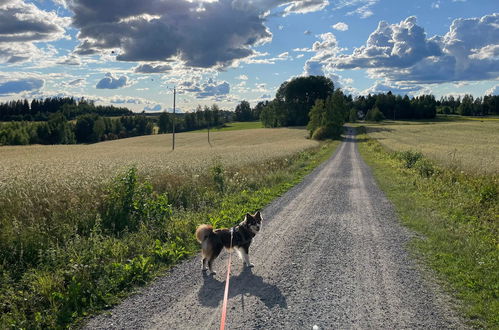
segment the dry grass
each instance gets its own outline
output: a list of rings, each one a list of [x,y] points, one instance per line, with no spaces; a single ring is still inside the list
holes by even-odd
[[[490,174],[499,173],[499,121],[495,120],[473,121],[436,122],[390,122],[383,124],[367,125],[367,129],[370,136],[378,140],[385,147],[393,151],[417,150],[445,166],[471,173],[484,174]]]
[[[119,172],[135,165],[142,174],[153,175],[163,172],[197,172],[213,166],[215,160],[220,161],[226,166],[254,163],[290,155],[318,145],[315,141],[305,139],[307,132],[303,129],[260,129],[210,133],[211,146],[207,143],[207,133],[181,133],[176,135],[176,151],[171,150],[172,138],[170,134],[147,136],[106,142],[90,145],[16,146],[0,146],[0,190],[14,186],[18,188],[35,185],[39,187],[56,186],[60,188],[79,189],[104,182]]]

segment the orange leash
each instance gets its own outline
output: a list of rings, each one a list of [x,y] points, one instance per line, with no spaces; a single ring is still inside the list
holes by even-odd
[[[231,260],[232,248],[233,232],[233,228],[231,228],[231,239],[230,246],[228,263],[226,281],[224,294],[224,298],[222,308],[222,313],[220,325],[220,330],[225,330],[226,315],[228,296],[229,282],[230,276]]]

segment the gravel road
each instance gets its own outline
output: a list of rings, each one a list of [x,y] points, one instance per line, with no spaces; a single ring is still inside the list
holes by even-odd
[[[233,254],[227,317],[227,329],[332,329],[363,328],[392,329],[423,328],[428,329],[467,328],[449,306],[448,300],[435,283],[424,274],[406,252],[406,245],[412,234],[399,225],[390,203],[376,185],[370,170],[358,154],[354,136],[350,133],[334,155],[296,186],[263,210],[264,222],[263,229],[255,238],[249,253],[255,268],[245,270],[240,259]],[[202,275],[199,257],[184,262],[109,312],[92,319],[85,326],[90,329],[218,329],[226,273],[227,253],[223,252],[214,265],[216,276]]]

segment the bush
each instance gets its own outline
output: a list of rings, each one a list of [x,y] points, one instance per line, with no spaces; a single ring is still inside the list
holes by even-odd
[[[326,127],[322,126],[320,127],[319,127],[314,131],[312,135],[312,139],[317,140],[323,140],[329,137],[330,137],[327,131]]]
[[[423,157],[422,153],[416,151],[408,150],[409,151],[397,152],[395,153],[396,157],[401,160],[404,161],[404,166],[407,168],[413,168],[417,161],[421,159]]]

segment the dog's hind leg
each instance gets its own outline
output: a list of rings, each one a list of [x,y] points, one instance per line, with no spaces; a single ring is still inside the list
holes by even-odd
[[[218,256],[223,248],[223,245],[219,244],[221,245],[213,246],[212,249],[212,253],[208,258],[208,268],[211,274],[216,274],[216,273],[212,268],[213,262]]]
[[[246,244],[239,248],[238,251],[242,257],[242,258],[244,262],[247,267],[252,267],[255,265],[251,264],[249,257],[249,244]]]

